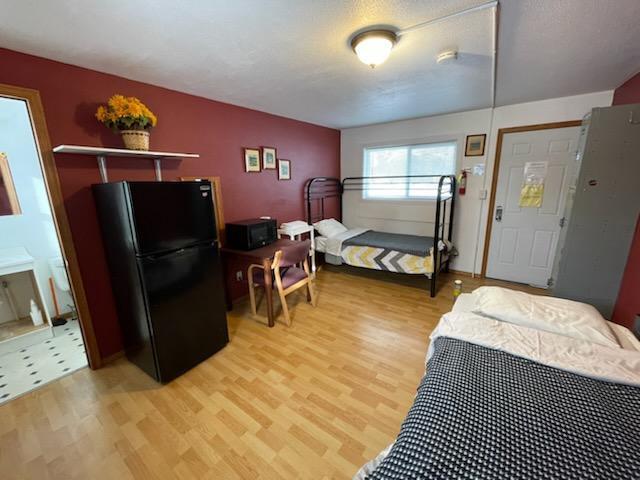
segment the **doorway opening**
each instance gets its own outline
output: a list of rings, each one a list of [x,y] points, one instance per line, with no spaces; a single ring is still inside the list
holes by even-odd
[[[62,232],[68,233],[68,227],[46,133],[42,131],[45,127],[39,96],[36,91],[0,85],[0,232],[0,360],[0,404],[4,403],[86,366],[98,367],[100,363],[81,284],[69,274],[69,267],[78,268],[70,236],[64,243]],[[68,261],[71,255],[74,265]]]
[[[570,187],[577,177],[578,164],[576,154],[580,131],[581,121],[569,121],[500,129],[498,133],[494,173],[492,181],[481,276],[527,284],[546,289],[551,274],[560,231],[564,225],[562,219]]]

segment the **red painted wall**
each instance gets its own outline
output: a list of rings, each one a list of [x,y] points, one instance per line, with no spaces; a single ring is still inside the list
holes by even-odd
[[[622,283],[614,311],[612,320],[617,323],[624,325],[628,327],[632,327],[635,316],[640,313],[640,218],[639,218],[624,274]],[[640,73],[639,73],[615,90],[613,102],[614,105],[640,103]]]
[[[69,144],[121,147],[121,140],[96,121],[93,115],[98,105],[115,93],[139,97],[158,117],[158,126],[151,132],[151,149],[158,150],[200,153],[201,159],[163,162],[163,176],[164,180],[175,180],[182,176],[221,176],[225,220],[230,221],[270,214],[280,222],[304,218],[303,184],[311,176],[339,176],[340,131],[247,109],[12,51],[0,49],[0,83],[40,90],[52,145]],[[121,340],[99,228],[90,186],[101,181],[94,158],[73,155],[56,155],[56,163],[101,355],[105,357],[121,351]],[[291,159],[292,181],[278,181],[275,169],[259,173],[244,173],[242,146],[276,146],[279,158]],[[109,159],[109,180],[154,180],[154,172],[151,162],[128,159]],[[237,297],[243,293],[244,284],[232,284],[232,293]]]
[[[632,327],[635,316],[640,314],[640,218],[636,226],[634,239],[630,250],[628,259],[619,293],[612,317],[613,321],[631,328]]]
[[[620,105],[625,104],[640,103],[640,72],[634,76],[616,89],[614,92],[613,105]]]

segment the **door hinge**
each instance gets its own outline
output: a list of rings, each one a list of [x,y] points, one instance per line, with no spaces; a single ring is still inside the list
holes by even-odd
[[[554,282],[553,277],[549,277],[547,280],[547,287],[551,288],[552,286],[553,288]]]
[[[560,217],[559,224],[560,228],[564,228],[564,227],[566,223],[566,217],[562,217],[561,219]]]

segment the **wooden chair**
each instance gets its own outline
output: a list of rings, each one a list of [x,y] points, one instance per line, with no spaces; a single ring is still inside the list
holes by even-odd
[[[294,291],[306,286],[307,290],[307,298],[314,307],[316,303],[316,298],[309,269],[308,260],[311,243],[309,239],[292,246],[283,248],[276,252],[272,263],[273,277],[281,302],[286,325],[290,326],[291,322],[285,296]],[[254,271],[258,269],[263,270],[263,265],[251,264],[247,273],[251,306],[253,315],[257,315],[255,292],[255,287],[264,287],[264,278],[263,271]],[[304,268],[298,268],[299,263]]]

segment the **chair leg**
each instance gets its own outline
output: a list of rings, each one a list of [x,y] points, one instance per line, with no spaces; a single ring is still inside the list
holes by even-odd
[[[255,289],[251,277],[248,281],[251,309],[253,316],[257,315],[256,301],[255,294]]]
[[[311,304],[315,307],[317,303],[316,293],[315,292],[315,288],[313,284],[314,283],[310,281],[307,283],[307,287],[308,297],[310,297]]]
[[[283,314],[285,321],[285,322],[287,326],[291,326],[291,321],[286,300],[286,298],[282,290],[278,288],[278,293],[280,298]]]

